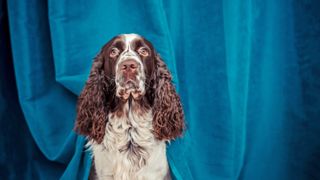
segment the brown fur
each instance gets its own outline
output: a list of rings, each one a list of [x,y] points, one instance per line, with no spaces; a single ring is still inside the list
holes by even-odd
[[[167,67],[159,55],[156,54],[155,57],[156,68],[151,78],[152,88],[151,95],[154,100],[153,105],[153,111],[154,115],[153,124],[153,128],[155,137],[160,140],[170,140],[175,138],[181,136],[185,127],[184,120],[184,115],[181,102],[172,83],[172,77]]]
[[[90,139],[93,139],[99,143],[101,143],[104,137],[106,124],[108,120],[108,112],[110,108],[110,103],[113,97],[114,82],[111,81],[109,75],[108,77],[109,72],[107,73],[105,72],[106,68],[106,53],[111,43],[107,43],[102,49],[99,55],[95,59],[92,66],[90,74],[85,86],[80,95],[78,99],[77,110],[77,118],[74,129],[78,133],[86,136]]]
[[[107,120],[107,111],[108,107],[104,99],[106,99],[106,90],[109,88],[103,70],[101,67],[103,64],[103,58],[99,57],[95,59],[93,64],[89,79],[78,100],[77,113],[77,120],[75,126],[75,130],[79,133],[88,136],[93,139],[100,143],[102,142],[104,134],[106,124]]]

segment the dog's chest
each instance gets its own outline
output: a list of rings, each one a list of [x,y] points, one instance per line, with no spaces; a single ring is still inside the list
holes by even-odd
[[[144,113],[139,114],[133,111],[129,110],[127,111],[129,112],[119,117],[114,114],[110,113],[109,116],[109,121],[106,126],[106,133],[103,142],[107,149],[112,150],[117,150],[120,152],[141,151],[144,149],[152,147],[157,142],[152,133],[152,114],[151,110]]]
[[[148,178],[148,174],[151,176],[157,176],[162,177],[166,175],[168,168],[166,157],[166,147],[165,142],[156,140],[152,132],[152,114],[151,110],[142,113],[138,113],[128,110],[126,115],[120,116],[110,113],[109,116],[109,120],[106,126],[106,133],[102,144],[98,145],[92,145],[93,153],[97,174],[99,176],[111,176],[115,179],[142,179],[140,177]]]

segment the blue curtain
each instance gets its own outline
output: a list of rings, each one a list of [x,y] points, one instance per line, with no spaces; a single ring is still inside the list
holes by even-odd
[[[171,143],[168,147],[168,158],[171,170],[175,178],[180,180],[235,179],[253,180],[260,179],[320,179],[320,1],[314,0],[204,0],[184,1],[162,0],[147,1],[107,0],[60,0],[2,0],[0,12],[0,119],[0,179],[87,179],[91,165],[90,154],[84,150],[85,138],[77,135],[72,130],[75,118],[75,106],[77,98],[88,76],[93,59],[104,43],[117,34],[126,33],[138,33],[150,40],[165,60],[174,76],[176,86],[182,99],[186,116],[187,130],[183,138]]]

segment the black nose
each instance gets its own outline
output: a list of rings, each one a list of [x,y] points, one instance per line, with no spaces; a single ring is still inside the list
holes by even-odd
[[[123,61],[120,65],[120,69],[124,71],[135,70],[138,68],[138,63],[134,60],[127,60]]]

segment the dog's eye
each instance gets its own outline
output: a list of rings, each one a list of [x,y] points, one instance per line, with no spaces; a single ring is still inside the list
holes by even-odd
[[[118,56],[120,51],[118,50],[120,49],[118,49],[114,47],[115,48],[112,48],[109,55],[111,56],[109,57],[114,57]]]
[[[142,47],[138,49],[138,53],[143,56],[148,56],[149,54],[149,52],[147,48],[143,47]]]

